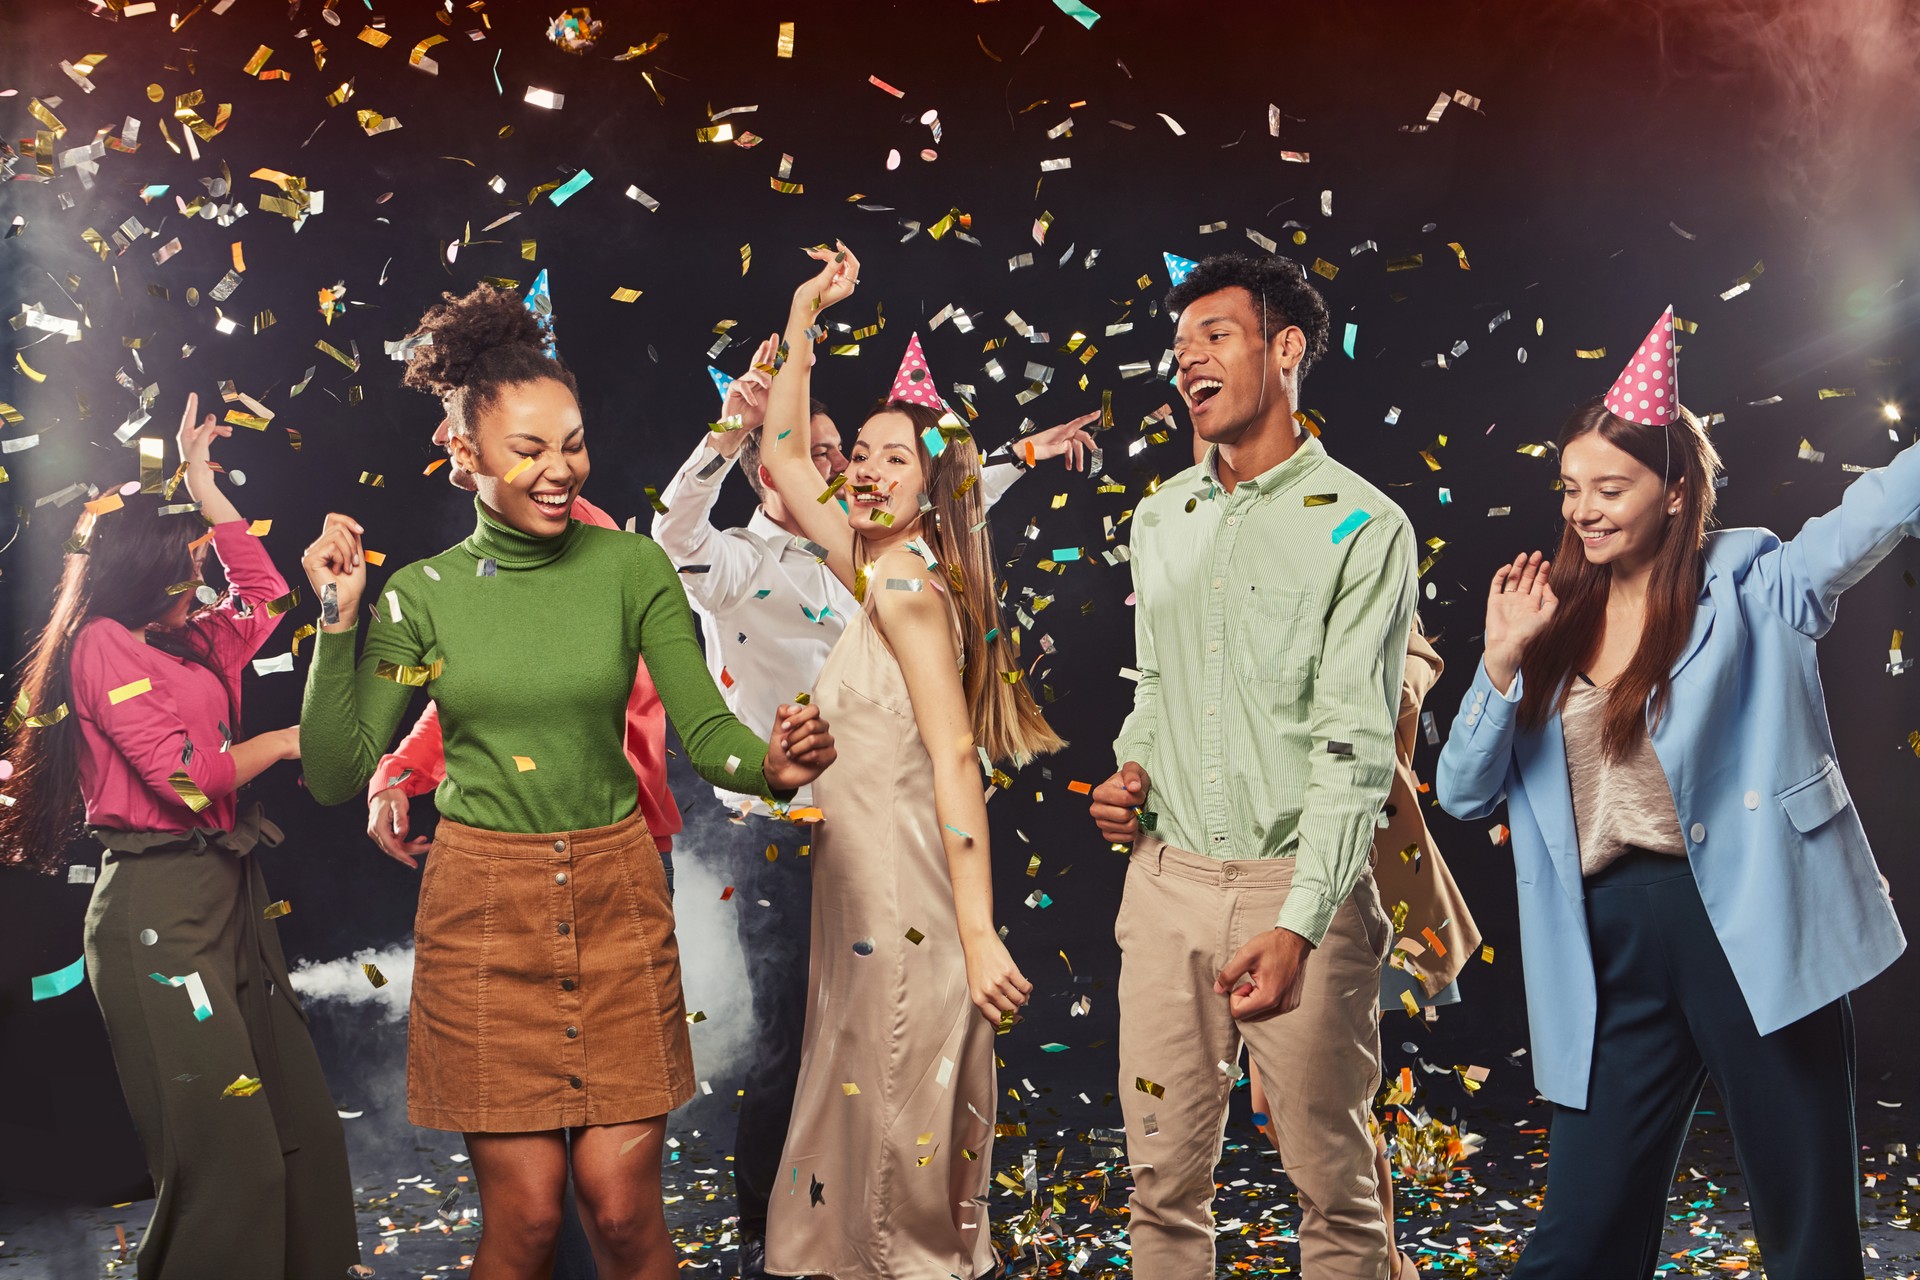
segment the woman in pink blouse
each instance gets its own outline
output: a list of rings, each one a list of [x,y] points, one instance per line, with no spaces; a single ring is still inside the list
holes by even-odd
[[[241,738],[240,674],[293,602],[287,584],[216,482],[208,449],[232,430],[209,415],[196,427],[197,397],[189,396],[178,434],[187,494],[151,495],[132,484],[89,503],[72,542],[50,618],[24,662],[10,727],[13,807],[0,808],[0,859],[55,871],[79,821],[106,848],[86,921],[85,966],[105,1019],[124,1092],[146,1152],[159,1199],[137,1256],[139,1280],[242,1276],[337,1280],[359,1262],[344,1135],[285,967],[254,845],[279,843],[280,834],[254,804],[237,813],[236,790],[275,762],[299,758],[297,726]],[[226,572],[228,593],[193,611],[201,563],[210,544]]]

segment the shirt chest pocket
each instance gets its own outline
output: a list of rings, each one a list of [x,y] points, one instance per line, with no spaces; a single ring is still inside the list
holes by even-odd
[[[1320,641],[1320,619],[1311,591],[1258,585],[1241,593],[1226,622],[1231,662],[1243,681],[1255,689],[1275,691],[1298,691],[1306,684]]]

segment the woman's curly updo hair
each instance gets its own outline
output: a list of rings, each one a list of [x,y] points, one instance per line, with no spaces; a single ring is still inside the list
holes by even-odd
[[[1165,306],[1176,316],[1199,298],[1233,286],[1244,289],[1251,295],[1254,311],[1260,312],[1264,303],[1269,338],[1290,326],[1299,327],[1305,336],[1305,349],[1296,371],[1301,379],[1326,352],[1329,345],[1331,322],[1326,304],[1299,264],[1281,255],[1257,256],[1241,253],[1227,253],[1204,258],[1165,298]]]
[[[429,309],[407,339],[409,347],[403,385],[440,397],[455,432],[472,441],[474,425],[506,388],[547,379],[560,382],[577,395],[576,379],[557,356],[547,354],[548,334],[515,290],[482,283],[465,295],[443,294],[443,302]]]

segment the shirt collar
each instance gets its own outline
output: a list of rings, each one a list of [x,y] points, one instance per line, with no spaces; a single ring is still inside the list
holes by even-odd
[[[1240,481],[1229,498],[1239,497],[1243,492],[1250,496],[1264,496],[1276,493],[1303,477],[1315,468],[1326,453],[1318,438],[1308,432],[1288,458],[1256,476]],[[1209,483],[1224,494],[1225,490],[1218,477],[1218,445],[1211,445],[1202,460],[1201,469]]]

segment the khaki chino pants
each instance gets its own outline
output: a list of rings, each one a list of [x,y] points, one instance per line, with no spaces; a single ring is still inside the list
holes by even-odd
[[[1381,965],[1390,948],[1391,930],[1369,870],[1337,911],[1322,944],[1309,955],[1300,1007],[1262,1022],[1237,1023],[1212,983],[1240,945],[1275,924],[1292,882],[1294,859],[1226,862],[1184,851],[1144,834],[1131,857],[1115,934],[1123,955],[1120,982],[1120,1088],[1134,1178],[1130,1227],[1134,1274],[1142,1280],[1200,1280],[1216,1275],[1212,1202],[1229,1101],[1243,1041],[1262,1071],[1283,1163],[1301,1193],[1301,1266],[1306,1280],[1390,1280],[1397,1266],[1391,1230],[1378,1203],[1374,1142],[1369,1130],[1372,1098],[1381,1081],[1378,1002]]]

